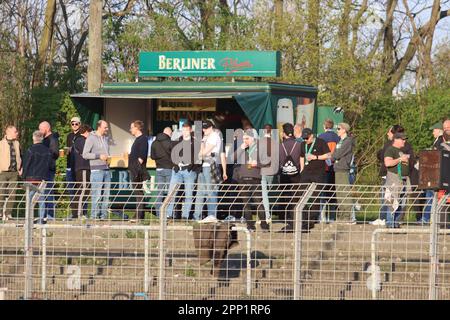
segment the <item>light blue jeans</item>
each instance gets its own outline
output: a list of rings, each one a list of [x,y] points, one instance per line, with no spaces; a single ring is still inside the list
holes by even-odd
[[[430,217],[432,206],[434,194],[434,191],[432,190],[426,190],[425,194],[426,200],[426,205],[424,209],[421,221],[423,223],[429,223],[430,221]]]
[[[194,216],[195,220],[200,220],[202,215],[203,206],[206,198],[206,202],[208,211],[208,216],[212,216],[216,217],[218,201],[217,197],[218,193],[217,186],[212,184],[211,177],[211,170],[209,166],[202,168],[202,173],[199,174],[198,181],[198,185],[195,204],[195,212]]]
[[[172,173],[172,169],[157,169],[156,172],[156,183],[157,195],[155,205],[156,212],[158,217],[160,216],[160,209],[165,197],[166,197],[169,186],[171,179]]]
[[[399,194],[399,207],[393,213],[391,206],[385,205],[387,210],[386,221],[386,227],[391,228],[393,228],[395,224],[397,224],[404,211],[406,207],[406,186],[404,186]]]
[[[197,177],[197,173],[193,171],[180,170],[176,173],[173,169],[168,193],[170,194],[174,189],[176,184],[184,183],[184,191],[185,195],[184,196],[185,200],[183,204],[182,211],[182,218],[188,219],[191,210],[193,199],[193,190],[195,181]],[[168,205],[167,212],[167,218],[173,218],[174,196]]]
[[[46,216],[45,204],[44,197],[45,197],[44,194],[41,194],[38,198],[36,202],[37,207],[38,205],[39,215],[39,224],[42,224],[44,219]],[[33,196],[35,195],[36,191],[34,191],[30,190],[30,203],[32,200]],[[31,207],[31,202],[30,204]]]
[[[269,190],[268,190],[272,184],[274,179],[274,176],[270,176],[262,175],[261,182],[262,195],[264,211],[265,211],[265,218],[270,220],[271,216],[270,209],[269,194]]]
[[[110,190],[111,186],[110,184],[111,180],[110,171],[108,170],[92,170],[90,175],[92,203],[91,214],[91,218],[94,219],[100,218],[105,219],[107,218],[107,211],[109,203]]]
[[[386,220],[387,216],[388,210],[387,206],[385,204],[385,200],[384,198],[385,194],[385,190],[386,178],[382,178],[381,197],[381,205],[379,213],[379,219],[384,220]]]

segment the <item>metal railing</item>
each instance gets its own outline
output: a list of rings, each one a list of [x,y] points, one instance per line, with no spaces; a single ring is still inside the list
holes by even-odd
[[[44,183],[37,186],[19,182],[0,190],[0,199],[3,216],[9,216],[0,225],[0,286],[4,299],[195,299],[450,299],[450,278],[448,253],[448,195],[441,198],[413,187],[400,191],[397,199],[389,198],[381,186],[309,184],[274,184],[264,185],[257,183],[208,185],[179,183],[147,186],[104,183],[100,189],[110,196],[95,198],[96,188],[64,182]],[[385,213],[391,214],[394,210],[398,218],[389,229],[381,219]],[[54,220],[44,214],[53,210],[55,214]],[[425,221],[418,220],[422,215]]]

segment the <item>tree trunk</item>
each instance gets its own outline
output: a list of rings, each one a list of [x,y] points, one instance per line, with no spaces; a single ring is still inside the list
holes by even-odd
[[[45,63],[47,59],[48,52],[50,47],[53,34],[54,26],[54,22],[56,11],[56,0],[48,0],[46,9],[45,14],[44,27],[40,41],[38,52],[37,59],[34,76],[33,86],[38,86],[43,84],[44,79],[45,67]]]
[[[342,54],[343,52],[346,56],[347,55],[348,51],[348,44],[350,25],[350,16],[352,4],[352,0],[345,0],[343,11],[340,22],[339,23],[339,32],[338,36],[339,44]]]
[[[282,32],[282,28],[281,24],[283,20],[283,9],[284,3],[283,5],[284,0],[275,0],[275,4],[274,8],[275,14],[275,39],[277,39],[277,41],[281,41]]]
[[[214,49],[214,1],[210,0],[201,0],[198,2],[199,6],[201,19],[201,29],[203,37],[203,49]]]
[[[308,0],[307,5],[307,21],[306,44],[306,48],[308,60],[309,60],[306,80],[315,85],[318,85],[318,80],[320,68],[320,35],[319,31],[320,19],[320,1],[316,0]]]
[[[88,69],[88,92],[98,92],[101,84],[102,55],[102,14],[103,0],[91,0],[90,3],[89,30],[89,46]]]
[[[392,69],[394,62],[394,46],[393,23],[393,15],[389,13],[394,11],[397,4],[397,0],[388,0],[386,7],[386,26],[384,31],[383,44],[382,70],[383,74],[388,74]]]

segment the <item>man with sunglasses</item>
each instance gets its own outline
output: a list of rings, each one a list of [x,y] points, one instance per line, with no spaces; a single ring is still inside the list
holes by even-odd
[[[73,117],[70,122],[71,132],[67,135],[66,142],[66,156],[67,158],[66,173],[67,189],[70,196],[70,202],[72,202],[75,192],[73,189],[75,180],[75,172],[72,172],[72,167],[74,167],[74,163],[71,163],[74,161],[74,157],[71,156],[70,153],[75,140],[79,135],[80,128],[81,124],[81,121],[79,117]]]

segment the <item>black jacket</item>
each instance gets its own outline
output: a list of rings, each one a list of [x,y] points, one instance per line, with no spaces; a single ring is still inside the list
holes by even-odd
[[[171,157],[172,142],[170,138],[167,134],[163,133],[159,133],[156,138],[156,140],[152,143],[151,148],[151,157],[156,163],[156,168],[168,169],[172,169],[174,165],[172,162]]]
[[[198,173],[201,172],[202,166],[201,162],[198,159],[198,155],[199,149],[196,155],[195,145],[196,141],[193,135],[189,141],[184,141],[182,136],[176,141],[172,142],[172,149],[177,148],[175,149],[179,151],[177,155],[175,150],[175,157],[174,162],[179,160],[180,162],[184,159],[183,154],[184,156],[184,150],[182,145],[179,146],[179,144],[188,144],[190,148],[190,158],[185,162],[184,162],[187,166],[187,171],[194,171]],[[173,163],[172,168],[177,172],[179,168],[178,163]],[[172,158],[171,161],[172,163]]]
[[[384,144],[383,149],[380,149],[377,153],[377,157],[380,163],[380,168],[379,175],[380,177],[385,176],[386,176],[387,172],[386,166],[384,164],[384,155],[386,151],[387,148],[392,145],[393,141],[388,141]],[[410,174],[411,174],[414,168],[415,159],[415,155],[413,149],[411,145],[407,140],[405,144],[405,146],[400,150],[405,154],[410,154],[409,163]]]
[[[37,144],[34,144],[29,148],[25,154],[23,163],[23,179],[30,181],[36,181],[45,180],[49,179],[50,171],[55,171],[55,162],[50,151],[48,147],[41,143]]]
[[[85,160],[82,156],[82,154],[86,140],[85,136],[80,135],[76,135],[74,140],[73,143],[69,156],[71,159],[70,161],[72,173],[81,170],[90,170],[90,164],[89,160]]]
[[[56,160],[58,159],[59,155],[59,137],[58,133],[52,133],[52,134],[45,138],[44,137],[43,143],[45,146],[49,148],[52,155],[52,162],[51,167],[55,169],[51,169],[52,171],[56,171]]]
[[[150,179],[146,167],[147,160],[148,154],[148,138],[146,135],[142,135],[136,138],[132,146],[128,161],[128,168],[130,172],[130,177],[132,182],[141,182]],[[140,157],[143,161],[142,165],[139,161]]]

